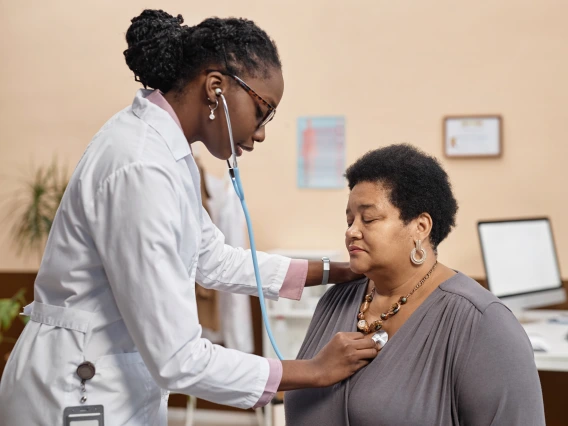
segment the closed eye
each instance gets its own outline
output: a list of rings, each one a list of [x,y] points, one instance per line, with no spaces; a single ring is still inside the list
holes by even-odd
[[[264,118],[264,114],[262,110],[262,109],[259,104],[257,104],[256,109],[256,116],[258,120],[260,120]]]

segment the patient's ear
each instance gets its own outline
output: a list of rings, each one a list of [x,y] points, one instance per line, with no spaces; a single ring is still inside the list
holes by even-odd
[[[417,218],[413,220],[414,226],[415,238],[424,241],[428,240],[431,232],[433,223],[432,218],[428,213],[421,213]]]

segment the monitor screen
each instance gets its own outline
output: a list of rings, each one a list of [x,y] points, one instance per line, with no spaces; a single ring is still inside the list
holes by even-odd
[[[477,223],[489,290],[498,297],[504,297],[561,288],[562,282],[551,227],[548,219],[537,219],[516,220],[508,221],[484,221]]]

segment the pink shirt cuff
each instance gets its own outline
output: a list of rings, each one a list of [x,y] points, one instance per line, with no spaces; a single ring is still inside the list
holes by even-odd
[[[254,409],[262,407],[268,404],[273,398],[277,391],[279,386],[282,379],[283,371],[282,364],[279,360],[273,359],[266,359],[269,363],[269,375],[267,383],[264,391],[262,395],[256,404],[253,408]]]
[[[308,261],[304,260],[292,259],[288,270],[280,290],[279,292],[279,296],[287,299],[296,300],[300,300],[305,286],[308,270]]]

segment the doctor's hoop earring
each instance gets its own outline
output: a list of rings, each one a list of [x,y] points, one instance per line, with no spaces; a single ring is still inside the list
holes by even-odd
[[[215,119],[215,116],[214,111],[218,108],[219,104],[219,102],[216,98],[215,100],[215,104],[214,108],[211,104],[208,105],[211,112],[209,116],[210,121]],[[209,98],[207,100],[211,102]]]
[[[418,265],[420,265],[424,263],[427,257],[427,253],[421,246],[421,240],[417,240],[416,242],[415,240],[415,248],[411,250],[410,258],[413,264]],[[419,250],[421,254],[421,257],[417,259],[416,255]]]

